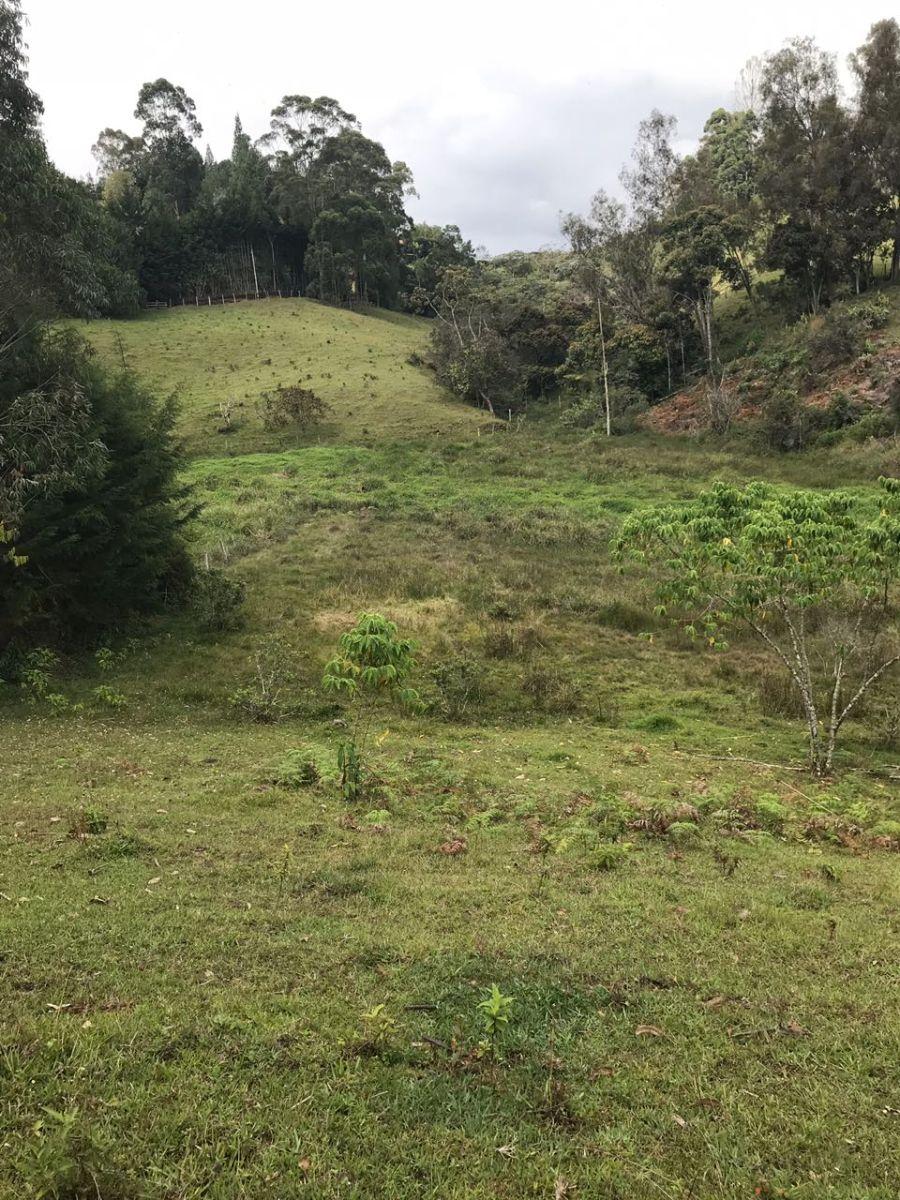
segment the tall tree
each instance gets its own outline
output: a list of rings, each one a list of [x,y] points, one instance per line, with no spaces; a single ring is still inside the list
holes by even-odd
[[[677,119],[654,108],[649,116],[640,122],[637,139],[632,154],[634,164],[632,168],[623,168],[621,180],[629,195],[635,212],[645,221],[658,221],[668,212],[674,200],[676,173],[679,160],[672,144],[677,128]]]
[[[607,341],[604,320],[604,309],[611,303],[612,283],[609,256],[611,246],[621,236],[624,224],[624,209],[619,203],[610,199],[605,192],[599,191],[593,198],[590,215],[587,219],[571,213],[562,222],[562,231],[567,238],[576,263],[579,278],[590,296],[596,312],[600,355],[599,372],[602,384],[606,435],[610,437],[612,416],[610,398]]]
[[[891,17],[873,25],[866,40],[849,61],[858,81],[857,122],[860,141],[869,158],[873,172],[884,194],[885,204],[891,215],[891,235],[893,239],[891,278],[896,280],[900,271],[900,25]]]
[[[762,87],[763,104],[759,183],[773,226],[766,258],[773,266],[781,267],[802,293],[807,310],[814,313],[830,301],[841,278],[853,276],[855,264],[868,250],[860,241],[860,234],[877,228],[879,199],[863,172],[863,164],[853,152],[853,131],[850,116],[840,103],[835,57],[820,50],[809,37],[791,40],[783,49],[767,58]],[[848,208],[854,212],[853,236],[848,237]]]

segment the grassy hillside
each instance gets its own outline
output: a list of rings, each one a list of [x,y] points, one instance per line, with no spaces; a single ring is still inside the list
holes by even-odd
[[[176,309],[147,313],[132,322],[100,321],[83,327],[100,353],[112,363],[128,365],[162,394],[175,393],[181,404],[185,444],[191,454],[239,454],[270,449],[288,439],[264,433],[257,408],[261,392],[280,384],[300,384],[315,391],[333,407],[328,420],[317,433],[317,441],[363,443],[416,437],[433,438],[473,435],[484,421],[477,412],[449,403],[426,370],[406,361],[423,343],[425,322],[384,310],[363,314],[295,299],[242,303],[206,310]],[[221,402],[232,405],[236,430],[226,436],[219,434]]]
[[[422,322],[275,301],[89,326],[100,353],[181,394],[188,477],[204,507],[190,532],[197,557],[247,584],[242,627],[213,635],[186,612],[117,643],[112,671],[88,657],[67,662],[58,689],[83,708],[54,715],[11,694],[2,709],[10,762],[0,804],[6,839],[0,842],[0,1196],[411,1198],[427,1197],[816,1198],[887,1200],[895,1195],[897,1016],[897,821],[889,709],[874,706],[848,730],[838,779],[815,785],[802,770],[803,738],[776,676],[748,642],[719,655],[698,649],[654,619],[640,577],[614,569],[605,546],[624,514],[651,500],[688,497],[714,478],[853,487],[865,501],[880,471],[898,471],[891,446],[868,444],[779,457],[647,434],[605,441],[565,431],[538,413],[510,430],[449,399],[409,357],[425,342]],[[424,715],[381,718],[374,759],[380,786],[365,805],[348,810],[333,783],[343,710],[318,685],[335,640],[362,608],[388,612],[418,641]],[[292,670],[292,715],[271,726],[243,721],[228,699],[254,678],[254,657],[273,637]],[[306,439],[263,431],[254,405],[263,388],[301,380],[333,403],[334,418]],[[490,1046],[476,1005],[493,982],[514,999],[508,1029]],[[218,402],[231,394],[245,403],[235,432],[218,433]],[[319,783],[292,787],[289,751],[319,765]],[[125,698],[115,711],[94,695],[103,683]]]

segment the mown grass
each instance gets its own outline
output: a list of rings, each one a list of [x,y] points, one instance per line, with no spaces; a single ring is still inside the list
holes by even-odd
[[[370,343],[398,363],[422,343],[421,326],[278,302],[163,315],[93,330],[104,353],[116,353],[114,332],[157,380],[181,370],[189,477],[205,507],[191,533],[197,555],[248,584],[243,624],[231,633],[203,633],[191,612],[159,620],[124,650],[112,676],[78,656],[66,663],[58,688],[82,707],[54,717],[11,691],[2,707],[6,749],[0,809],[0,1195],[114,1200],[255,1197],[601,1197],[714,1200],[754,1196],[894,1200],[897,1117],[897,862],[889,847],[900,828],[889,741],[874,709],[849,728],[838,779],[815,785],[802,770],[802,729],[782,713],[758,650],[739,639],[726,656],[699,650],[653,618],[642,578],[609,562],[607,536],[634,505],[689,496],[714,477],[857,488],[863,501],[894,450],[869,447],[773,459],[735,448],[639,436],[606,443],[563,433],[536,411],[518,431],[490,429],[478,414],[452,404],[418,368],[402,413],[390,381],[372,402],[366,359]],[[334,641],[361,608],[388,611],[419,643],[422,716],[380,718],[371,756],[377,784],[365,803],[349,811],[338,799],[333,766],[344,713],[318,686]],[[326,322],[315,369],[346,383],[354,419],[301,443],[254,428],[223,436],[208,421],[218,393],[205,361],[229,362],[238,322],[249,362],[286,353],[265,329],[287,321]],[[273,726],[241,721],[228,697],[252,678],[254,651],[276,633],[293,667],[292,714]],[[450,721],[439,668],[465,661],[480,671],[478,704]],[[491,1047],[476,1006],[492,982],[513,998],[511,1024]],[[323,779],[304,789],[281,785],[286,752],[316,761]],[[109,681],[128,702],[110,713],[92,692]],[[364,1015],[382,1003],[388,1019],[381,1039]]]

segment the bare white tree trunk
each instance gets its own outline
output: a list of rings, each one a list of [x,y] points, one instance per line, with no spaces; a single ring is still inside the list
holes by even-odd
[[[259,286],[254,252],[252,244],[250,246],[250,251],[253,274],[255,295],[258,300],[259,297]]]
[[[601,299],[598,291],[597,300],[598,320],[601,348],[601,358],[604,398],[606,436],[611,437],[611,410],[608,380],[608,369]]]

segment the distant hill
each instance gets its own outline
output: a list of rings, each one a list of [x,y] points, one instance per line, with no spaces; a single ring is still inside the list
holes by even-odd
[[[333,407],[329,417],[315,432],[313,441],[326,443],[412,440],[443,435],[474,435],[487,416],[449,397],[424,365],[415,365],[415,356],[424,350],[429,326],[426,320],[383,310],[352,311],[298,299],[272,300],[213,307],[179,308],[150,312],[130,321],[97,321],[84,324],[84,331],[103,358],[113,365],[125,364],[161,393],[176,391],[182,407],[180,426],[190,456],[215,456],[282,449],[297,446],[297,433],[265,432],[257,408],[261,393],[278,385],[299,384],[316,392]],[[222,404],[231,406],[233,430],[222,434]]]

